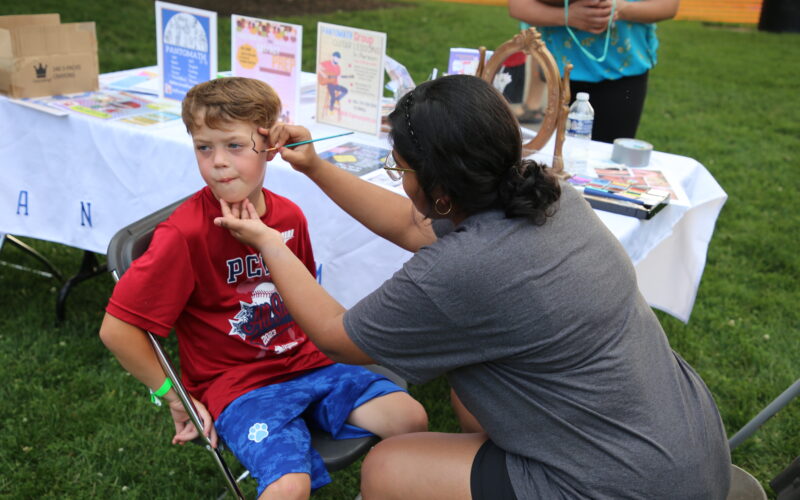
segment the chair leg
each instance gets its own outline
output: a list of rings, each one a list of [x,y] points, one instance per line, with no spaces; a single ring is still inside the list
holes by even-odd
[[[219,449],[212,448],[209,444],[205,446],[213,455],[217,464],[224,476],[229,490],[238,500],[246,500],[241,490],[238,485],[238,482],[247,475],[240,476],[240,479],[234,478]],[[245,474],[249,475],[249,471],[245,471]]]
[[[729,448],[733,450],[749,437],[762,425],[782,408],[788,404],[791,400],[800,395],[800,379],[799,379],[776,398],[763,410],[759,413],[737,432],[729,441]]]
[[[238,476],[235,480],[236,484],[240,483],[250,475],[250,470],[246,470]],[[221,500],[225,498],[227,495],[228,491],[226,490],[221,493],[217,498],[217,500]]]
[[[173,382],[173,387],[196,428],[199,430],[203,429],[203,423],[188,393],[180,381],[180,377],[165,352],[160,342],[154,334],[147,332],[148,338],[162,367],[167,375]],[[213,456],[216,463],[224,476],[229,489],[235,496],[238,500],[244,500],[245,498],[225,461],[219,448],[213,448],[208,437],[200,431],[200,437],[204,442],[205,447]]]

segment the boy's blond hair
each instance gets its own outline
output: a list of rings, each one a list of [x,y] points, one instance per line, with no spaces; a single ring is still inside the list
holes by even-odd
[[[226,124],[235,121],[247,122],[261,127],[269,128],[276,122],[281,110],[280,96],[267,84],[257,79],[238,77],[226,77],[203,82],[191,88],[184,98],[182,104],[182,118],[187,130],[190,134],[201,125],[199,119],[202,114],[204,124],[210,128],[220,129]]]

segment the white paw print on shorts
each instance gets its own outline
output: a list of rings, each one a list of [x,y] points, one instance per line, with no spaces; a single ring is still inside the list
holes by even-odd
[[[250,427],[248,435],[248,439],[255,442],[255,443],[259,443],[263,440],[268,437],[269,433],[268,426],[266,423],[255,423]]]

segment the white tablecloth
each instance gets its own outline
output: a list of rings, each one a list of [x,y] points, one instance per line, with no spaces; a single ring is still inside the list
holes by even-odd
[[[112,122],[81,115],[55,116],[0,98],[0,232],[47,240],[103,254],[112,236],[124,226],[204,186],[196,167],[190,139],[179,119],[166,126],[145,127]],[[650,166],[665,171],[670,181],[685,192],[685,200],[670,205],[648,222],[605,212],[596,212],[626,248],[637,270],[640,287],[650,304],[688,322],[705,263],[706,251],[720,210],[727,196],[703,165],[690,158],[654,151]],[[306,215],[323,286],[347,308],[388,279],[410,254],[375,236],[334,205],[313,183],[277,158],[267,168],[266,187],[295,201]],[[387,147],[385,138],[357,134],[317,144],[318,152],[348,141]],[[309,127],[315,137],[337,133],[342,130],[312,122],[313,105],[307,102],[299,121]],[[592,143],[592,157],[610,158],[610,144]]]

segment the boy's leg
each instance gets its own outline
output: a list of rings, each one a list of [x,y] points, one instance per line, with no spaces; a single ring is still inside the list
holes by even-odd
[[[384,439],[391,436],[414,432],[423,432],[427,430],[428,421],[426,412],[420,403],[415,400],[406,392],[395,392],[373,398],[358,406],[351,412],[347,420],[348,424],[365,429]]]
[[[305,500],[309,498],[311,493],[311,489],[310,478],[308,474],[298,473],[290,473],[282,476],[278,479],[270,484],[259,496],[259,500]]]
[[[294,380],[259,388],[239,397],[224,410],[215,423],[216,431],[241,462],[259,482],[258,492],[260,496],[266,489],[271,493],[282,493],[275,496],[264,496],[264,498],[278,498],[307,497],[311,489],[315,489],[331,482],[320,455],[311,447],[309,430],[301,415],[318,396],[312,389]]]
[[[359,366],[336,364],[319,370],[315,377],[315,383],[318,388],[325,387],[325,394],[310,407],[312,419],[323,429],[331,433],[335,439],[345,439],[375,434],[382,438],[409,432],[419,432],[427,430],[427,415],[422,405],[408,395],[406,391],[383,376]]]

